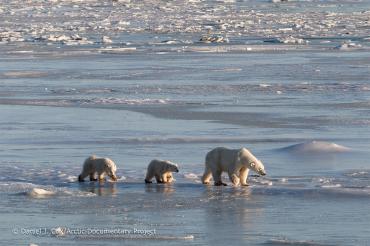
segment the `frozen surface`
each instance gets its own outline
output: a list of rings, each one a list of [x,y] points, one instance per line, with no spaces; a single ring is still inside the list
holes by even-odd
[[[299,49],[307,45],[317,48],[368,49],[369,35],[369,2],[364,0],[321,1],[317,0],[301,1],[287,1],[277,2],[264,0],[236,1],[192,1],[180,0],[163,2],[158,0],[144,1],[72,1],[60,0],[48,1],[30,1],[26,5],[13,1],[3,1],[0,10],[0,20],[3,24],[0,29],[0,45],[35,46],[44,49],[48,46],[79,46],[97,52],[117,53],[148,50],[166,51],[203,51],[214,52],[234,50],[251,51],[261,49],[260,44],[273,44],[294,45],[294,47],[264,46],[265,49]],[[214,44],[223,44],[225,43],[237,46],[222,46],[215,49]]]
[[[72,245],[119,245],[126,244],[181,245],[264,245],[368,245],[370,229],[370,137],[370,98],[369,1],[225,1],[136,1],[132,0],[104,1],[53,1],[0,1],[0,149],[0,236],[4,245]],[[249,187],[232,187],[226,176],[227,187],[204,186],[200,182],[206,152],[217,146],[248,147],[264,164],[268,175],[260,178],[251,172]],[[118,182],[76,182],[84,159],[91,154],[111,157],[117,164]],[[143,184],[147,164],[154,158],[171,160],[180,164],[180,172],[173,175],[177,182],[167,185]]]

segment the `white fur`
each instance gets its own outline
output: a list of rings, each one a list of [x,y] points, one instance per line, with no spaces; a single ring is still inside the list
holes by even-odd
[[[103,180],[105,174],[115,181],[117,180],[116,173],[116,166],[114,162],[111,159],[107,158],[102,158],[94,156],[89,156],[85,161],[83,165],[83,169],[80,175],[79,176],[79,181],[81,182],[88,176],[90,176],[90,181],[96,181],[95,174],[96,172],[99,180]]]
[[[152,179],[154,176],[157,182],[158,183],[169,183],[173,181],[172,171],[173,172],[178,172],[178,166],[175,164],[169,161],[161,160],[152,160],[149,164],[147,169],[147,173],[145,178],[145,182],[148,183],[152,183]]]
[[[256,158],[249,150],[245,148],[237,149],[228,149],[223,147],[219,147],[214,149],[207,153],[205,163],[205,170],[202,179],[203,184],[208,184],[212,175],[215,185],[227,185],[221,181],[221,176],[222,172],[227,172],[229,176],[230,181],[236,186],[240,184],[243,185],[248,185],[247,180],[248,174],[250,169],[251,169],[261,175],[265,175],[264,166],[261,161]]]

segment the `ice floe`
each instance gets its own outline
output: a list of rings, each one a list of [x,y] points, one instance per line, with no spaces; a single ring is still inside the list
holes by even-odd
[[[17,0],[18,4],[3,3],[0,9],[0,14],[5,20],[0,28],[0,43],[6,44],[10,43],[39,42],[52,45],[79,46],[95,45],[99,48],[103,45],[113,43],[112,36],[114,36],[114,43],[121,44],[128,42],[129,35],[143,35],[144,40],[129,39],[135,45],[141,42],[151,43],[149,39],[145,40],[146,34],[153,34],[161,36],[171,35],[173,39],[164,43],[171,45],[186,43],[190,40],[201,43],[220,44],[233,43],[241,38],[257,37],[263,40],[270,39],[283,44],[307,44],[311,38],[337,38],[356,37],[366,41],[369,26],[368,19],[369,11],[365,9],[353,10],[338,7],[333,9],[330,2],[317,4],[307,1],[271,0],[274,11],[266,11],[266,4],[248,5],[247,1],[224,0],[212,1],[189,0],[164,2],[159,0],[151,1],[142,1],[120,0],[102,2],[97,0],[82,1],[78,0],[53,0],[51,5],[47,0],[30,2],[26,6]],[[313,11],[300,11],[302,4]],[[341,49],[353,48],[351,44],[343,44]],[[283,2],[288,2],[289,9],[281,8]],[[199,38],[202,33],[207,34]]]
[[[42,197],[46,197],[51,196],[57,194],[53,191],[48,190],[44,189],[38,188],[34,188],[32,189],[28,192],[26,193],[31,197],[38,198]]]

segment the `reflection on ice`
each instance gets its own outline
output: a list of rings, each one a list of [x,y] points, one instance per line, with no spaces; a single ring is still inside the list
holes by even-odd
[[[116,183],[110,182],[101,182],[97,181],[99,182],[89,182],[85,184],[84,183],[80,183],[79,186],[80,190],[84,191],[85,192],[89,192],[93,194],[95,194],[99,196],[113,196],[117,194],[117,187]]]

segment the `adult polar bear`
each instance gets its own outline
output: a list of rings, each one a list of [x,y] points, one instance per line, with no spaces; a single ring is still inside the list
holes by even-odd
[[[226,185],[226,184],[222,182],[221,177],[222,172],[227,172],[229,176],[230,181],[236,186],[240,184],[246,186],[248,185],[247,180],[248,174],[250,169],[261,175],[266,175],[265,171],[264,166],[261,161],[256,158],[249,150],[245,148],[237,149],[230,149],[222,147],[218,147],[207,153],[205,161],[205,170],[202,179],[203,184],[209,184],[212,174],[215,186]]]

